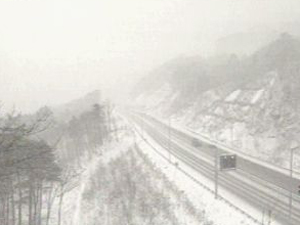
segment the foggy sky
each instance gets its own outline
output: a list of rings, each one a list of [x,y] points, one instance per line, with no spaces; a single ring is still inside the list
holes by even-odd
[[[81,96],[89,91],[96,89],[102,89],[110,95],[118,95],[129,85],[154,67],[173,57],[180,55],[202,55],[206,56],[214,53],[214,44],[217,39],[232,33],[244,31],[260,25],[273,26],[279,23],[300,20],[300,0],[294,0],[76,0],[0,0],[0,100],[7,109],[15,105],[17,109],[24,111],[32,111],[43,105],[53,105],[62,103]]]

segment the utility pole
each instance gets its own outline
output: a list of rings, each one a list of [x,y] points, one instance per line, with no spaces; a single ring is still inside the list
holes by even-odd
[[[265,213],[265,209],[263,209],[262,214],[262,219],[261,224],[264,225],[264,221]]]
[[[145,122],[143,117],[141,124],[141,136],[144,141],[144,124]]]
[[[292,183],[293,179],[293,169],[294,155],[294,151],[298,148],[298,144],[296,147],[294,146],[291,147],[290,158],[290,179],[291,185],[290,185],[289,202],[289,218],[291,219],[292,214],[293,202],[293,184],[292,186],[293,182]]]
[[[268,225],[271,225],[272,219],[272,210],[268,210]]]
[[[167,122],[169,122],[168,127],[168,146],[169,156],[169,160],[171,163],[171,117],[169,117],[169,121]]]
[[[135,132],[135,131],[132,127],[132,131],[134,140],[134,144],[135,150],[137,147],[137,142],[136,138],[137,132]]]
[[[292,185],[290,185],[289,200],[289,218],[291,218],[292,211],[293,199],[292,189],[293,189]],[[292,182],[293,176],[293,160],[294,150],[292,147],[290,154],[290,176]]]
[[[219,170],[218,166],[219,150],[216,146],[214,146],[215,154],[215,199],[218,199],[218,184]]]

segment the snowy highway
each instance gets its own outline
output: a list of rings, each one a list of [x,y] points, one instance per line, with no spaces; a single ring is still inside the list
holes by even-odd
[[[226,190],[242,199],[249,204],[258,209],[264,210],[266,209],[271,211],[274,218],[284,224],[298,225],[300,222],[300,198],[297,194],[297,189],[300,182],[299,178],[291,178],[284,174],[273,170],[260,164],[255,163],[238,156],[237,166],[237,170],[226,172],[219,172],[219,185]],[[192,145],[194,137],[171,127],[171,143],[169,140],[169,126],[152,117],[140,114],[136,114],[130,117],[149,135],[159,144],[166,149],[170,149],[171,154],[183,162],[209,179],[214,181],[215,175],[215,152],[210,144],[201,142],[199,146]],[[290,189],[293,193],[293,207],[291,211],[291,215],[289,218],[289,199]],[[219,149],[220,153],[226,153],[226,151]],[[243,209],[241,204],[236,206]]]

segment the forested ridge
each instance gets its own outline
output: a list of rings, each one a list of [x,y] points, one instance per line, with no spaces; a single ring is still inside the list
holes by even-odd
[[[264,76],[267,72],[276,71],[280,73],[282,77],[288,78],[291,70],[299,65],[300,55],[300,42],[299,38],[290,35],[286,33],[282,33],[276,40],[259,49],[249,56],[240,56],[235,54],[225,55],[218,55],[206,58],[198,56],[179,57],[169,61],[154,70],[149,74],[139,81],[132,91],[132,96],[138,97],[139,95],[150,94],[162,87],[165,84],[169,84],[173,91],[178,91],[180,94],[178,98],[186,98],[187,102],[193,101],[200,94],[210,89],[222,87],[225,85],[229,86],[240,87],[255,80],[259,79]]]

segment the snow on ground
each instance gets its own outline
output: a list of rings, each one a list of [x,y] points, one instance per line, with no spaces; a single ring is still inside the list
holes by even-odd
[[[105,144],[94,151],[95,153],[91,158],[87,155],[81,158],[80,166],[80,170],[85,171],[80,174],[79,181],[75,187],[71,190],[65,194],[63,206],[62,219],[62,225],[80,225],[80,215],[82,199],[82,194],[86,187],[90,179],[94,175],[94,171],[97,169],[100,160],[109,160],[117,156],[122,150],[126,150],[132,145],[132,141],[131,134],[126,129],[123,121],[117,116],[115,116],[116,125],[115,125],[118,132],[114,133],[112,140],[106,142]],[[57,224],[56,212],[58,211],[58,197],[53,206],[53,214],[51,219],[50,224]],[[114,150],[118,149],[118,151]]]
[[[81,211],[81,207],[83,199],[82,198],[84,192],[90,181],[93,176],[95,176],[95,172],[97,169],[101,160],[102,164],[104,161],[108,162],[113,159],[120,155],[120,154],[128,149],[132,144],[130,140],[126,141],[123,140],[123,141],[115,143],[113,142],[101,147],[102,149],[103,154],[100,155],[91,161],[87,166],[87,170],[83,177],[82,178],[81,183],[80,190],[77,194],[76,200],[75,211],[74,216],[72,220],[72,223],[68,223],[69,220],[70,222],[70,218],[66,218],[66,225],[82,225],[81,216],[82,218]]]
[[[237,197],[221,188],[219,193],[224,197],[232,200],[230,203],[225,200],[216,200],[212,191],[214,188],[214,184],[209,180],[179,160],[171,156],[172,165],[167,159],[170,157],[168,152],[160,146],[150,137],[143,132],[143,136],[145,140],[141,137],[139,132],[135,134],[138,136],[137,142],[140,149],[155,163],[178,188],[182,190],[195,206],[198,211],[203,211],[209,220],[213,221],[214,224],[223,225],[232,225],[245,224],[243,225],[261,224],[263,217],[266,224],[269,219],[266,215],[267,211],[259,211]],[[238,209],[233,205],[244,205],[243,209]],[[278,225],[277,221],[272,221],[272,225]],[[135,128],[139,131],[138,127]]]
[[[178,95],[178,93],[173,93],[171,86],[168,84],[164,85],[149,96],[147,95],[142,95],[138,97],[135,101],[135,104],[143,106],[144,109],[154,111],[158,110],[160,111],[156,113],[158,113],[165,110],[170,107],[171,103],[175,100]]]
[[[95,186],[95,179],[100,180],[111,176],[104,176],[105,171],[115,170],[119,173],[126,172],[126,167],[121,171],[116,168],[125,161],[132,162],[132,154],[136,160],[136,169],[130,171],[129,175],[131,180],[137,177],[139,182],[135,185],[138,190],[136,192],[145,190],[146,198],[145,205],[150,204],[150,208],[144,212],[147,219],[148,211],[154,211],[152,223],[147,220],[143,221],[138,215],[135,219],[140,222],[131,224],[139,224],[188,225],[209,225],[218,224],[222,225],[231,224],[243,224],[248,225],[253,224],[251,220],[246,218],[221,201],[214,201],[212,194],[210,192],[193,181],[182,172],[183,165],[175,166],[165,161],[162,157],[158,155],[135,133],[126,131],[124,135],[119,135],[119,142],[108,143],[97,152],[102,152],[90,161],[83,164],[87,168],[81,178],[80,186],[76,188],[68,194],[65,201],[63,225],[88,225],[97,223],[106,224],[114,224],[118,217],[114,212],[120,210],[119,208],[113,209],[114,205],[110,202],[110,204],[103,204],[106,198],[104,194],[99,192],[105,183],[108,191],[112,190],[116,181],[108,180],[96,189],[94,187],[92,192],[91,187]],[[137,148],[132,152],[127,149],[135,149],[133,143],[137,143]],[[141,186],[142,179],[146,183],[146,187]],[[125,186],[121,185],[121,191],[127,190]],[[125,176],[121,176],[117,180],[118,183]],[[151,205],[154,201],[158,204]]]
[[[228,95],[225,99],[225,101],[230,102],[231,102],[235,101],[238,96],[241,92],[242,91],[238,89],[238,90],[235,91]]]
[[[279,78],[276,72],[270,72],[260,80],[249,84],[241,89],[222,88],[212,89],[200,95],[197,100],[190,106],[180,110],[171,116],[173,121],[200,134],[221,142],[229,147],[237,149],[242,153],[268,162],[283,168],[289,169],[290,150],[282,146],[282,141],[280,137],[276,137],[276,130],[272,128],[266,132],[262,133],[254,131],[254,124],[260,124],[258,111],[265,107],[269,108],[274,106],[265,106],[274,100],[274,96],[280,96],[281,92],[281,87]],[[172,101],[172,90],[165,85],[159,90],[149,95],[144,95],[142,100],[136,103],[146,106],[143,108],[152,115],[160,119],[170,116],[170,105]],[[294,170],[300,171],[300,153],[295,151]]]
[[[235,196],[220,188],[220,194],[227,199],[234,199],[231,201],[237,205],[244,205],[243,210],[237,208],[232,204],[222,199],[216,200],[212,191],[215,185],[212,182],[177,159],[171,156],[172,164],[167,160],[169,157],[168,151],[159,146],[156,142],[144,133],[143,136],[146,140],[141,137],[137,131],[141,131],[137,126],[136,129],[129,132],[128,129],[132,128],[124,118],[118,116],[119,120],[119,130],[122,130],[116,134],[118,141],[114,141],[103,146],[99,150],[97,155],[90,161],[86,160],[84,164],[85,170],[81,177],[80,185],[67,194],[64,205],[63,221],[63,225],[91,225],[85,218],[97,218],[97,211],[84,209],[82,207],[87,207],[86,203],[83,197],[86,190],[90,187],[92,178],[97,176],[96,172],[100,164],[108,164],[112,161],[116,160],[120,155],[125,154],[136,142],[140,153],[140,160],[144,160],[143,164],[148,164],[145,168],[150,172],[146,174],[151,176],[155,184],[153,188],[157,194],[157,190],[168,190],[162,195],[172,205],[172,209],[178,225],[191,224],[200,224],[207,225],[211,224],[222,225],[253,225],[259,223],[252,218],[258,219],[260,223],[264,214],[264,222],[267,223],[269,218],[266,216],[267,212],[258,211]],[[110,210],[108,207],[103,206],[106,213]],[[110,221],[100,221],[104,223],[109,224]],[[274,220],[271,225],[278,225]],[[147,162],[148,157],[152,163]],[[159,175],[162,172],[164,176]],[[165,225],[169,223],[160,223]],[[141,224],[146,224],[141,221]]]
[[[246,153],[242,151],[240,151],[240,146],[231,146],[206,133],[197,132],[181,123],[176,120],[174,121],[172,118],[171,122],[172,120],[171,126],[176,129],[188,135],[199,139],[203,141],[204,142],[217,146],[222,149],[232,153],[237,154],[248,160],[272,169],[284,174],[289,175],[290,175],[290,169],[289,169],[285,167],[280,167],[277,165],[261,158],[255,157]],[[300,173],[296,165],[300,165],[300,156],[295,154],[294,159],[294,175],[292,176],[300,178]],[[169,124],[169,121],[157,117],[155,118],[167,125]],[[265,142],[266,149],[268,149],[268,146]],[[272,141],[270,141],[269,145],[272,145]]]
[[[107,149],[100,158],[94,161],[91,166],[81,187],[77,200],[76,209],[73,220],[72,225],[86,225],[98,223],[109,224],[126,224],[181,225],[196,225],[200,224],[207,225],[214,224],[206,218],[204,211],[196,211],[191,203],[183,192],[179,191],[177,187],[171,182],[167,178],[148,158],[145,154],[135,148],[133,144],[134,138],[126,138],[117,145]],[[123,216],[125,206],[126,212]]]

